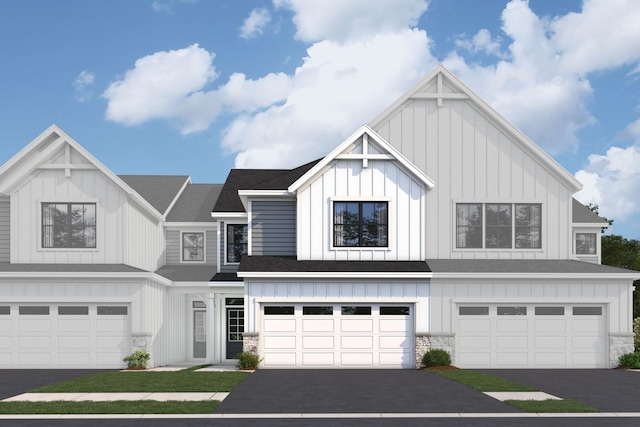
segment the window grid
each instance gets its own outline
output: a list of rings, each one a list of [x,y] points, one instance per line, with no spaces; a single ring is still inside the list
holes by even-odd
[[[196,233],[183,233],[182,235],[183,255],[182,260],[187,262],[192,261],[204,261],[204,232],[198,232]]]
[[[230,263],[239,263],[242,256],[247,254],[248,232],[247,224],[227,224],[227,249],[226,260]]]
[[[42,229],[41,243],[43,248],[96,248],[96,203],[42,203],[41,207],[42,211],[41,225]]]
[[[334,210],[333,235],[333,243],[334,247],[388,247],[388,202],[341,202],[336,201],[333,205]]]

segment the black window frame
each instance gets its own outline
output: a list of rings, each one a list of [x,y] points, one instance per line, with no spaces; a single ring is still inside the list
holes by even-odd
[[[333,233],[332,242],[334,248],[388,248],[389,244],[389,201],[357,201],[335,200],[333,203]],[[373,205],[372,207],[374,212],[384,212],[382,216],[377,218],[377,222],[373,223],[369,223],[364,216],[363,212],[365,205]],[[349,205],[357,205],[357,219],[346,222],[344,212],[348,212],[355,216],[355,212],[350,212]],[[345,205],[344,209],[340,210],[338,205]],[[344,237],[347,234],[351,234],[353,238]],[[376,233],[368,233],[374,229]]]
[[[226,252],[225,259],[226,263],[235,264],[240,262],[242,255],[246,255],[248,252],[248,224],[236,223],[226,224],[226,231],[225,235],[226,245],[225,244]],[[243,228],[242,234],[244,238],[244,241],[236,242],[235,238],[238,234],[235,233],[231,234],[231,229]]]
[[[41,223],[40,227],[41,235],[41,248],[46,249],[97,249],[97,203],[93,202],[41,202]],[[81,206],[83,211],[92,206],[93,212],[93,222],[83,222],[82,226],[74,224],[73,217],[70,213],[74,211],[74,206]],[[65,221],[59,220],[54,212],[48,210],[60,210],[55,206],[66,206],[66,212],[60,215]],[[74,237],[74,230],[76,233],[81,229],[84,239],[80,240]],[[65,240],[58,235],[62,233],[66,235],[66,245]],[[88,237],[90,242],[92,237],[92,244],[87,244]],[[77,244],[77,242],[83,242],[83,244]]]

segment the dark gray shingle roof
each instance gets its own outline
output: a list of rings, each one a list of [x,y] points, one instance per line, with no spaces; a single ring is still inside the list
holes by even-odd
[[[177,195],[180,190],[189,178],[188,176],[140,175],[118,175],[125,183],[131,187],[146,200],[156,209],[162,214],[164,214]]]
[[[174,281],[197,282],[207,282],[211,280],[216,273],[217,269],[216,265],[204,264],[197,265],[187,264],[181,264],[179,265],[166,265],[157,270],[155,273],[168,279]]]
[[[577,200],[573,197],[572,219],[574,223],[603,223],[603,225],[607,225],[607,221],[603,218],[599,216]]]
[[[291,170],[281,169],[232,169],[227,177],[213,210],[215,212],[246,212],[238,195],[238,190],[286,190],[289,186],[321,160],[317,160]]]
[[[430,272],[429,266],[425,262],[419,261],[323,261],[307,260],[299,261],[294,257],[260,256],[243,256],[239,268],[238,272],[410,272]]]
[[[220,194],[223,184],[190,184],[185,189],[167,216],[167,222],[212,222],[211,212]]]
[[[0,263],[0,272],[50,272],[54,273],[63,272],[73,273],[77,272],[84,273],[134,273],[145,272],[145,270],[123,264],[22,264]]]
[[[569,273],[605,274],[626,273],[634,273],[635,271],[603,265],[573,260],[465,260],[443,259],[428,259],[427,262],[433,272],[470,273]]]

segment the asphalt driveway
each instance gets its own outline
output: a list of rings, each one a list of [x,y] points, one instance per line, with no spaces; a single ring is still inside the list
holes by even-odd
[[[640,391],[640,372],[617,369],[591,369],[577,370],[549,369],[523,370],[481,370],[487,373],[505,378],[515,382],[535,387],[542,391],[549,393],[564,399],[569,399],[586,404],[603,412],[640,412],[640,404],[637,399]]]
[[[67,380],[72,378],[105,372],[105,370],[95,369],[2,369],[0,372],[0,400],[26,392],[37,388]]]
[[[518,410],[465,386],[427,372],[415,370],[269,370],[264,369],[255,372],[240,383],[218,407],[214,413],[364,413],[481,412],[512,413]]]

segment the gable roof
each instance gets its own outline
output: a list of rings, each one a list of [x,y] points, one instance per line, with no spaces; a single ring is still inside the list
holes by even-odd
[[[9,160],[0,168],[0,194],[5,194],[19,184],[36,170],[44,165],[58,150],[71,148],[86,160],[86,164],[75,165],[71,164],[45,165],[66,168],[70,170],[80,167],[84,169],[90,168],[99,170],[117,187],[127,194],[130,199],[156,220],[160,221],[164,218],[159,211],[135,190],[105,166],[91,154],[56,125],[52,125],[43,132]]]
[[[572,200],[573,204],[572,209],[572,219],[573,223],[600,224],[605,227],[608,223],[607,220],[601,217],[584,205],[574,198]]]
[[[376,128],[386,119],[403,106],[403,104],[413,98],[422,99],[437,99],[439,103],[443,99],[465,99],[473,103],[475,107],[493,119],[504,131],[512,136],[517,141],[535,158],[548,167],[550,172],[568,187],[576,192],[582,189],[582,184],[556,161],[536,144],[483,100],[447,69],[442,64],[438,64],[431,72],[401,96],[391,105],[369,123],[372,128]],[[456,89],[455,93],[442,93],[443,80],[446,80],[448,85]],[[427,93],[423,91],[435,83],[438,88],[438,93]]]
[[[190,182],[189,176],[173,176],[151,175],[117,175],[121,179],[148,201],[151,205],[164,215],[175,200],[180,191]]]
[[[288,191],[292,193],[296,191],[314,179],[317,175],[321,174],[330,163],[342,156],[346,156],[346,152],[359,141],[362,136],[364,142],[371,140],[376,144],[389,153],[380,155],[376,154],[368,155],[366,154],[350,156],[364,159],[373,158],[384,158],[388,160],[396,160],[408,171],[428,188],[433,188],[436,183],[414,165],[390,144],[368,126],[363,126],[340,144],[330,153],[318,162],[298,179],[289,186]]]
[[[223,186],[222,184],[189,184],[180,195],[179,198],[173,206],[167,216],[167,222],[212,222],[211,213],[213,207],[216,203]]]
[[[320,161],[316,160],[293,169],[232,169],[229,173],[213,209],[213,213],[242,213],[246,212],[245,208],[238,194],[239,190],[286,190],[288,186]]]

